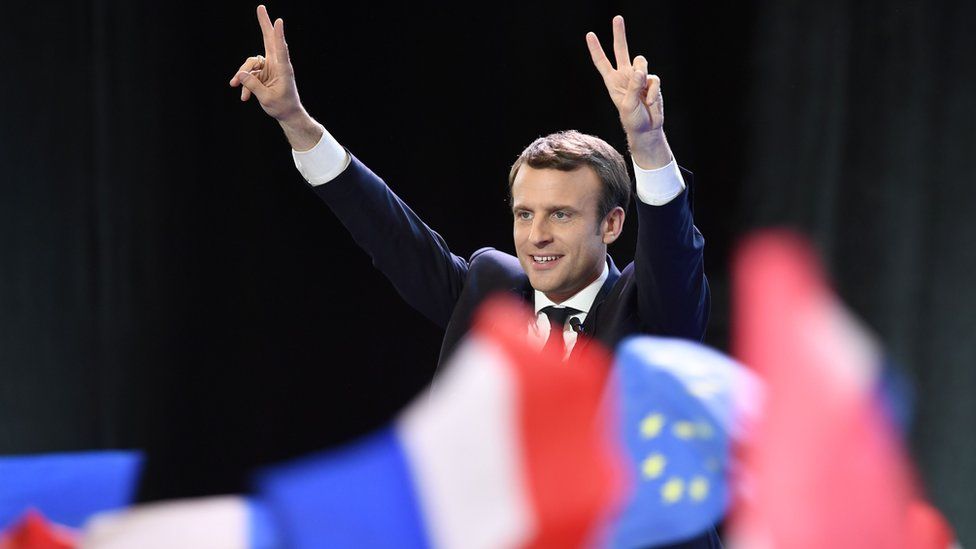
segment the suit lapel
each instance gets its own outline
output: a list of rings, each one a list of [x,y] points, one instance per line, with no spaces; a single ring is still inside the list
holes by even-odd
[[[516,285],[510,288],[509,291],[532,308],[534,301],[534,291],[527,276],[523,275],[521,281]]]
[[[607,259],[609,270],[608,276],[597,295],[581,327],[582,335],[587,337],[578,338],[570,355],[571,357],[588,344],[595,336],[595,329],[597,325],[601,307],[621,275],[621,274],[612,259],[608,254]]]

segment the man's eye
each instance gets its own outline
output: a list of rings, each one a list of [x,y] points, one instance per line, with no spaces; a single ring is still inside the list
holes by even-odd
[[[552,214],[555,219],[560,220],[565,220],[569,218],[569,214],[567,212],[561,211],[557,211]]]
[[[525,220],[531,219],[531,213],[526,211],[520,211],[515,214],[518,219]]]

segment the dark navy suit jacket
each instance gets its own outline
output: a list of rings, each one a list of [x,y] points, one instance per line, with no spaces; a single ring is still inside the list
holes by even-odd
[[[477,307],[487,297],[499,292],[512,292],[531,304],[534,296],[528,278],[515,257],[491,248],[479,249],[467,260],[452,253],[441,236],[431,229],[371,171],[353,156],[349,166],[335,179],[313,190],[332,210],[360,246],[371,256],[374,266],[384,273],[407,302],[445,331],[438,367],[443,364],[468,330]],[[622,339],[630,334],[646,333],[702,340],[710,307],[708,286],[703,269],[703,237],[692,222],[692,175],[682,171],[687,190],[664,206],[650,206],[637,199],[638,241],[633,262],[620,271],[608,256],[610,273],[582,324],[583,332],[611,349]],[[721,547],[714,532],[675,547]],[[573,352],[585,344],[587,338],[580,338]]]

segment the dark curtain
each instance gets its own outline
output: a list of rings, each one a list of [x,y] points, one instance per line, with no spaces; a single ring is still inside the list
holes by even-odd
[[[752,140],[748,168],[742,182],[737,225],[745,228],[783,224],[801,229],[817,241],[842,297],[880,337],[891,357],[907,371],[916,389],[916,414],[911,443],[930,495],[955,523],[965,546],[976,540],[976,507],[971,496],[976,490],[976,439],[967,434],[976,424],[976,292],[970,280],[976,269],[976,186],[976,36],[970,31],[976,8],[972,2],[768,2],[757,9],[752,94],[746,106]]]
[[[0,454],[117,447],[144,448],[149,458],[140,500],[243,491],[253,468],[351,439],[383,424],[429,381],[439,346],[440,330],[406,306],[296,173],[282,132],[254,103],[241,104],[226,82],[246,56],[261,52],[253,5],[91,1],[5,4],[5,76],[0,86],[0,403]],[[876,331],[914,380],[919,397],[913,443],[931,495],[970,541],[973,491],[973,444],[963,434],[976,417],[970,400],[974,298],[961,279],[973,266],[973,230],[965,216],[973,199],[973,40],[965,27],[973,7],[867,3],[702,5],[628,2],[571,5],[564,2],[434,3],[271,3],[271,17],[283,17],[304,104],[336,137],[383,177],[463,256],[484,245],[512,250],[510,216],[505,201],[507,168],[523,146],[539,135],[570,127],[602,136],[623,151],[624,137],[583,43],[584,32],[594,29],[607,43],[612,15],[626,15],[632,54],[644,53],[665,84],[668,137],[680,163],[696,173],[696,219],[707,239],[706,266],[715,297],[708,342],[724,349],[728,343],[728,261],[737,237],[755,226],[791,224],[816,238],[844,297]],[[610,250],[618,264],[632,259],[633,229]]]

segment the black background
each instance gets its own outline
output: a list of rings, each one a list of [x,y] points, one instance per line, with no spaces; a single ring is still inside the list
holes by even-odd
[[[139,496],[142,500],[243,491],[253,467],[345,441],[384,423],[428,382],[441,339],[436,328],[404,304],[297,174],[282,132],[253,101],[242,104],[227,82],[246,57],[263,52],[253,4],[140,3],[106,0],[78,2],[4,2],[3,71],[0,88],[0,454],[119,447],[144,447],[150,458]],[[339,140],[389,183],[462,256],[486,244],[512,251],[510,216],[505,203],[507,168],[524,146],[537,136],[570,127],[601,136],[624,151],[624,136],[585,46],[584,33],[592,29],[609,45],[611,16],[626,15],[632,55],[644,54],[664,83],[668,136],[679,162],[696,173],[696,221],[706,238],[706,267],[714,297],[708,343],[728,348],[729,261],[739,238],[755,227],[786,225],[803,231],[818,245],[842,296],[874,330],[914,382],[918,395],[912,446],[929,494],[953,521],[964,544],[976,541],[972,495],[976,490],[974,371],[976,232],[972,222],[976,177],[976,40],[970,30],[976,8],[960,2],[621,2],[369,3],[281,2],[269,5],[272,18],[283,17],[304,104]],[[610,249],[618,265],[631,260],[634,230]]]

